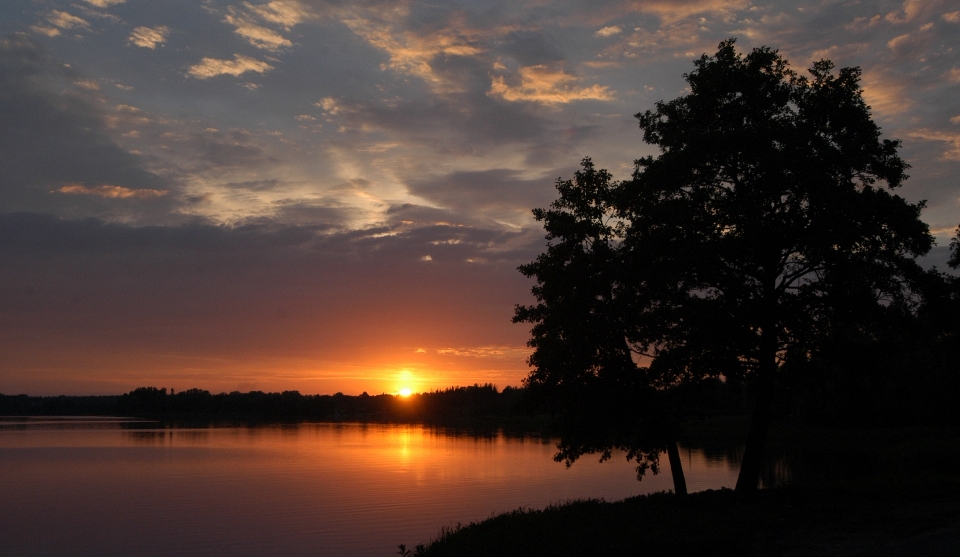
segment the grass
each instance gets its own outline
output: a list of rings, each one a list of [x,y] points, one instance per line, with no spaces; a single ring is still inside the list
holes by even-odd
[[[744,496],[728,490],[700,492],[681,498],[665,492],[613,502],[577,501],[538,510],[520,509],[464,526],[442,530],[430,544],[418,548],[413,554],[425,556],[536,556],[651,555],[659,557],[687,555],[871,555],[905,545],[915,537],[956,522],[960,514],[960,429],[820,430],[778,427],[771,436],[771,459],[790,462],[791,478],[789,485]]]

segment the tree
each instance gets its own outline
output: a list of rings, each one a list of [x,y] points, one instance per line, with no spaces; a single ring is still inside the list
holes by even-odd
[[[556,186],[560,194],[549,210],[534,209],[535,218],[544,223],[550,245],[536,261],[520,267],[521,273],[539,279],[533,291],[540,303],[534,307],[517,306],[514,322],[534,322],[530,344],[535,350],[529,361],[534,368],[526,382],[539,399],[548,401],[561,437],[556,460],[571,464],[583,454],[601,453],[603,460],[610,458],[612,449],[623,449],[637,464],[638,479],[649,469],[658,474],[660,450],[668,450],[676,493],[687,491],[676,444],[678,421],[671,419],[673,406],[664,404],[666,392],[659,391],[634,363],[626,334],[621,305],[615,295],[621,269],[618,253],[624,223],[617,220],[613,194],[616,188],[608,171],[596,169],[588,157],[572,181],[557,180]]]
[[[606,247],[565,251],[558,246],[577,244],[579,229],[550,227],[563,219],[549,212],[536,211],[554,242],[538,260],[520,271],[537,278],[537,306],[517,309],[516,320],[534,322],[531,383],[561,384],[569,378],[605,382],[609,376],[630,375],[661,393],[713,379],[749,386],[754,404],[737,491],[756,490],[776,392],[786,369],[814,358],[825,341],[851,329],[869,337],[873,326],[915,308],[917,285],[924,273],[914,260],[933,246],[927,226],[919,218],[923,203],[912,204],[890,192],[904,182],[908,165],[896,154],[900,142],[883,139],[861,95],[859,68],[844,68],[834,75],[830,61],[815,62],[808,78],[795,73],[777,51],[762,46],[742,56],[731,39],[721,43],[715,55],[701,57],[686,77],[690,93],[637,115],[644,141],[659,148],[659,155],[638,159],[631,180],[611,184],[601,196],[582,205],[595,213],[572,211],[561,203],[569,220],[596,224],[602,206]],[[643,368],[622,359],[611,367],[598,354],[582,362],[566,353],[584,348],[565,326],[578,313],[601,323],[593,334],[612,338],[589,342],[589,352],[606,343],[622,353],[650,358]],[[577,308],[552,290],[589,283],[590,309]],[[588,197],[587,193],[561,193],[561,200]],[[555,366],[547,375],[539,368],[545,361]],[[559,328],[557,314],[567,315]]]

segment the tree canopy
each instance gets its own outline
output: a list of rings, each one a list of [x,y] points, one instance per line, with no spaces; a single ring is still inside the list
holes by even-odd
[[[749,386],[756,404],[737,490],[756,489],[776,387],[786,369],[809,361],[832,335],[853,330],[869,335],[879,321],[913,311],[922,270],[914,259],[930,250],[933,238],[919,216],[924,203],[910,203],[892,192],[904,183],[908,166],[898,155],[899,141],[883,139],[863,99],[858,68],[835,69],[831,61],[817,61],[804,77],[793,71],[776,50],[761,46],[743,56],[730,39],[721,43],[715,56],[703,55],[685,77],[691,93],[637,114],[644,141],[659,148],[659,154],[638,159],[631,179],[618,182],[587,159],[574,181],[558,181],[559,198],[548,210],[534,210],[547,232],[548,250],[520,271],[536,280],[536,305],[517,308],[515,320],[533,323],[530,384],[562,390],[623,391],[622,384],[645,396],[643,407],[659,409],[668,394],[715,379]],[[641,411],[638,427],[649,434],[627,436],[654,456],[674,428]],[[622,438],[603,429],[595,438],[597,445],[579,444],[584,453],[605,445],[622,448]],[[668,406],[683,415],[679,405],[676,398]]]

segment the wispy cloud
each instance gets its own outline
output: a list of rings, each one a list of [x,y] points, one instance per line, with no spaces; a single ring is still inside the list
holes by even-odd
[[[910,137],[924,140],[944,142],[949,144],[950,148],[942,153],[943,158],[949,160],[960,160],[960,133],[926,129],[921,129],[908,133]]]
[[[372,13],[351,13],[342,20],[352,31],[374,47],[387,53],[390,60],[380,67],[418,76],[439,91],[452,91],[460,88],[437,73],[432,65],[433,59],[439,56],[473,57],[483,53],[485,49],[480,40],[483,33],[468,28],[465,23],[454,21],[427,32],[416,32],[405,25],[405,19],[409,15],[405,8],[399,7],[389,11]]]
[[[169,29],[165,25],[152,28],[148,27],[136,27],[128,38],[129,43],[145,48],[154,49],[165,42],[169,34]]]
[[[79,17],[63,11],[57,10],[53,10],[46,14],[45,19],[50,25],[50,27],[40,25],[32,26],[31,29],[41,34],[52,37],[60,35],[61,30],[67,30],[79,28],[89,28],[89,22]]]
[[[262,26],[256,23],[249,15],[231,7],[229,12],[224,19],[225,22],[235,27],[235,33],[247,40],[252,45],[258,48],[272,51],[276,51],[282,48],[292,46],[292,42],[273,30]]]
[[[525,347],[503,346],[482,346],[480,347],[442,348],[436,350],[437,355],[474,358],[520,358],[529,356],[531,350]]]
[[[270,64],[259,60],[238,54],[234,54],[234,60],[224,60],[205,57],[197,64],[190,67],[188,71],[188,75],[200,79],[205,79],[220,75],[227,75],[238,76],[248,72],[263,73],[273,68]]]
[[[92,187],[85,186],[81,184],[67,184],[53,191],[60,193],[69,194],[90,195],[107,199],[151,199],[161,197],[166,195],[170,192],[166,190],[150,189],[133,189],[121,186],[109,185],[100,185]]]
[[[106,8],[110,6],[124,3],[127,0],[84,0],[88,3],[96,7],[102,8]]]
[[[274,24],[280,25],[287,29],[315,16],[308,9],[299,2],[295,0],[274,0],[265,4],[253,5],[248,2],[244,3],[245,8],[250,12],[258,16],[265,21]]]
[[[510,84],[506,77],[501,75],[493,77],[488,95],[510,101],[528,101],[546,104],[561,104],[581,100],[600,100],[607,101],[615,99],[613,93],[608,87],[597,84],[586,87],[578,86],[580,79],[561,70],[554,70],[544,64],[518,68],[519,84],[515,78]]]
[[[656,14],[666,23],[671,23],[692,16],[702,14],[727,14],[735,10],[748,8],[749,4],[748,0],[648,0],[632,3],[636,11]]]
[[[873,112],[881,115],[888,116],[899,114],[911,109],[914,101],[909,97],[909,92],[906,85],[892,78],[888,75],[869,71],[863,74],[863,96]]]

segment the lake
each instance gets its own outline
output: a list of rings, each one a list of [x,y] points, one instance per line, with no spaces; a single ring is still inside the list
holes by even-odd
[[[665,454],[662,459],[663,473],[636,481],[634,465],[617,456],[603,464],[588,456],[568,468],[553,461],[554,442],[497,435],[471,436],[418,425],[351,424],[327,423],[247,427],[169,428],[114,419],[0,418],[0,554],[23,556],[264,556],[385,557],[396,553],[397,544],[413,545],[431,540],[442,526],[466,523],[520,507],[541,508],[552,503],[585,498],[616,500],[639,494],[673,489]],[[735,486],[737,466],[695,450],[681,449],[690,491]]]

